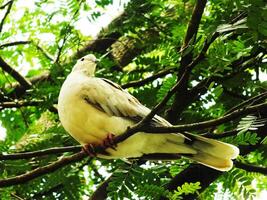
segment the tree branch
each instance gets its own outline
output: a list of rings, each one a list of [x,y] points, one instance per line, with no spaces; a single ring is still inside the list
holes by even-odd
[[[14,46],[18,45],[29,44],[32,42],[30,41],[17,41],[13,42],[7,43],[0,45],[0,49],[2,49],[6,47]]]
[[[5,4],[6,5],[1,6],[0,10],[1,9],[4,9],[7,5],[8,7],[6,11],[5,14],[0,23],[0,34],[2,32],[3,26],[6,19],[11,10],[13,4],[13,0],[10,1]]]
[[[79,145],[75,146],[59,147],[57,147],[46,149],[36,151],[28,152],[23,152],[11,154],[5,154],[7,155],[1,154],[0,155],[0,160],[12,160],[23,159],[27,159],[35,157],[45,156],[47,155],[63,153],[68,152],[72,152],[74,153],[80,151],[82,147]]]
[[[1,11],[3,9],[10,4],[13,0],[9,1],[5,4],[0,7]]]
[[[258,102],[263,100],[267,98],[267,92],[263,92],[265,93],[262,93],[251,98],[246,100],[232,108],[228,111],[227,112],[226,114],[233,112],[233,111],[243,107],[247,105],[251,105]]]
[[[267,168],[263,167],[256,166],[248,164],[243,163],[236,160],[234,161],[235,167],[243,169],[247,171],[248,172],[256,172],[260,173],[264,175],[267,175]]]
[[[0,58],[0,65],[4,71],[11,75],[14,79],[18,81],[21,85],[26,90],[30,88],[31,88],[32,84],[26,79],[18,72],[5,62],[2,58],[1,56]]]
[[[81,151],[77,153],[70,156],[63,157],[60,159],[52,163],[45,166],[39,167],[31,171],[24,174],[19,175],[11,178],[8,178],[0,180],[0,187],[7,187],[9,186],[21,184],[48,173],[51,173],[57,170],[58,169],[63,167],[74,162],[80,161],[86,157],[87,156],[85,152],[83,151]]]
[[[182,125],[178,125],[169,127],[142,127],[141,130],[150,133],[171,133],[185,131],[201,130],[202,129],[208,128],[222,124],[230,121],[245,115],[261,111],[267,109],[267,103],[263,103],[252,106],[236,110],[224,116],[217,119],[210,120],[202,122],[195,123]]]
[[[126,88],[133,87],[137,87],[142,86],[155,80],[158,78],[164,77],[166,75],[171,73],[176,69],[174,68],[168,68],[170,69],[163,70],[159,72],[144,79],[136,81],[132,81],[122,85],[121,87],[125,89]]]
[[[239,131],[235,129],[233,130],[227,131],[219,134],[215,134],[211,133],[203,134],[202,136],[209,138],[216,139],[220,139],[226,137],[235,136]]]
[[[101,183],[97,188],[92,195],[89,200],[105,200],[107,197],[107,189],[108,185],[112,179],[112,174],[111,176]]]
[[[184,39],[184,43],[182,49],[183,49],[188,46],[189,43],[192,38],[197,35],[199,25],[201,20],[204,9],[206,5],[207,0],[197,0],[193,11],[192,16],[188,25],[187,31]]]
[[[230,30],[222,33],[220,33],[216,31],[210,36],[212,37],[207,37],[200,52],[197,57],[193,60],[192,52],[187,52],[185,56],[183,54],[189,46],[183,46],[181,50],[182,58],[180,62],[180,66],[178,76],[179,78],[183,77],[184,80],[181,81],[184,83],[179,86],[181,87],[177,89],[177,93],[175,95],[174,101],[170,109],[168,109],[167,114],[167,119],[172,123],[176,123],[179,118],[179,117],[182,112],[192,101],[196,96],[192,92],[188,90],[188,81],[190,77],[190,74],[194,67],[200,63],[205,57],[206,53],[210,46],[220,35],[225,34],[226,34],[233,31],[234,30]],[[231,24],[235,23],[239,19],[244,17],[244,13],[242,13],[235,18],[229,23]],[[191,41],[193,39],[193,35],[192,34],[192,38]],[[202,6],[204,5],[199,5]],[[192,17],[193,19],[193,14]]]
[[[43,48],[36,44],[35,47],[36,45],[37,50],[38,50],[49,60],[53,62],[54,61],[53,57],[48,54]]]
[[[17,108],[27,106],[37,106],[44,102],[43,100],[35,100],[33,101],[22,101],[6,102],[0,102],[0,110],[7,108]]]
[[[13,91],[11,91],[8,95],[8,97],[13,98],[20,98],[25,92],[25,90],[23,86],[19,84],[15,83],[16,84],[12,84]],[[49,80],[51,75],[49,71],[45,72],[39,75],[29,78],[28,81],[33,85],[35,85],[40,82],[47,80]]]

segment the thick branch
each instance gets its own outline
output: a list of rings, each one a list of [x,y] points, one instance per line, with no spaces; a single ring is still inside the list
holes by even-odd
[[[205,0],[197,0],[196,5],[195,5],[191,19],[188,25],[188,28],[185,37],[184,41],[183,48],[187,46],[192,38],[197,34],[198,29],[204,10],[207,1]]]
[[[108,185],[112,179],[112,174],[111,176],[101,183],[96,190],[92,195],[89,200],[105,200],[107,197],[107,189]]]
[[[23,152],[19,153],[9,154],[3,155],[5,154],[0,154],[0,160],[12,160],[23,159],[27,159],[35,157],[45,156],[47,155],[63,153],[68,152],[76,152],[80,151],[82,147],[79,145],[77,146],[59,147],[57,147],[46,149],[36,151],[28,152]]]
[[[23,86],[25,90],[30,88],[31,87],[31,83],[27,80],[18,72],[5,62],[2,58],[1,56],[0,59],[0,65],[4,71],[11,75],[11,76],[21,84],[21,86]]]
[[[74,162],[80,161],[86,157],[87,156],[85,152],[84,151],[80,151],[82,152],[79,152],[70,156],[64,157],[48,165],[41,167],[39,167],[31,171],[24,174],[13,177],[0,180],[0,187],[7,187],[9,186],[21,184],[43,175],[49,173],[56,171],[56,170]]]

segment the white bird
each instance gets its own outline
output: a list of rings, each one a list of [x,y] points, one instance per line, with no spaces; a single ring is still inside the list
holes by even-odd
[[[118,85],[107,79],[99,78],[94,76],[97,58],[91,54],[79,59],[64,82],[60,91],[58,102],[58,109],[60,121],[67,132],[83,146],[92,145],[102,145],[105,140],[112,134],[115,136],[122,134],[130,127],[137,123],[149,113],[150,109],[141,104],[138,100]],[[109,159],[126,158],[135,158],[150,154],[177,154],[185,156],[202,164],[221,171],[226,171],[231,169],[233,165],[232,159],[236,158],[239,153],[239,149],[233,145],[195,135],[184,135],[179,133],[163,134],[153,134],[138,132],[122,142],[117,144],[116,148],[108,147],[105,153],[96,153],[98,157]],[[156,126],[172,126],[169,122],[156,114],[152,120],[151,125]]]

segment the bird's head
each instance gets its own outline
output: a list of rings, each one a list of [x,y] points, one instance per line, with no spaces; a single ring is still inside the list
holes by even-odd
[[[98,60],[93,54],[88,54],[90,55],[87,55],[78,60],[74,67],[73,66],[72,72],[77,71],[84,73],[89,76],[94,76],[95,70]]]

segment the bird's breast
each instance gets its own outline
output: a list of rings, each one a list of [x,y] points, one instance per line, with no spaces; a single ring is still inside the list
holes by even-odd
[[[91,143],[100,144],[106,138],[108,133],[118,135],[124,132],[128,127],[132,125],[131,121],[118,117],[114,116],[110,116],[102,111],[98,109],[93,105],[85,101],[81,94],[77,85],[69,85],[68,83],[64,83],[59,96],[58,109],[60,120],[63,126],[72,137],[82,144],[86,144]]]

